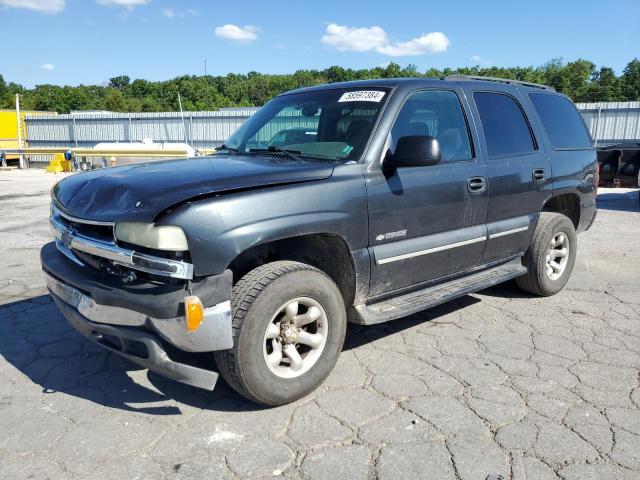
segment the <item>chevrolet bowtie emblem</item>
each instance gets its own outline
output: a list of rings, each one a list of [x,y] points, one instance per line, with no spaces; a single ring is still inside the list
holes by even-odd
[[[61,241],[67,248],[71,248],[71,245],[73,237],[73,232],[65,229],[61,233]]]

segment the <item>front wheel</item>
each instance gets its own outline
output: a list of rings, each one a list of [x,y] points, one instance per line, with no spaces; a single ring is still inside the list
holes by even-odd
[[[321,271],[309,265],[288,261],[278,261],[255,268],[238,281],[233,289],[232,300],[234,345],[232,349],[214,353],[220,373],[230,386],[240,394],[255,402],[270,406],[286,404],[306,395],[319,386],[333,369],[343,345],[346,331],[346,311],[340,291],[331,278]]]
[[[534,232],[532,242],[523,259],[523,264],[528,270],[526,274],[516,279],[518,286],[525,291],[541,296],[550,296],[560,291],[566,284],[571,274],[575,261],[577,250],[577,238],[574,225],[569,218],[562,214],[549,212],[542,212]]]

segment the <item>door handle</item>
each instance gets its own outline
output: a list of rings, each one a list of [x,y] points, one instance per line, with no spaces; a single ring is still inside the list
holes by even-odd
[[[533,169],[532,176],[532,177],[535,182],[542,182],[545,178],[545,173],[544,169],[540,168]]]
[[[486,179],[483,177],[469,177],[468,180],[468,191],[471,193],[482,193],[486,191]]]

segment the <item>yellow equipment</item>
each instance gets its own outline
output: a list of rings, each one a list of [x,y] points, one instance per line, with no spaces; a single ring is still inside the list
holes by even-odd
[[[71,172],[73,169],[72,162],[64,159],[64,154],[60,153],[55,153],[53,157],[46,169],[47,172],[57,173],[64,172]]]
[[[16,110],[0,110],[0,150],[19,149],[17,115]],[[28,137],[26,128],[25,115],[51,114],[53,112],[31,111],[27,110],[25,111],[20,111],[20,119],[21,123],[20,127],[22,139],[22,147],[26,146],[26,140]],[[7,153],[6,160],[19,160],[19,154]]]

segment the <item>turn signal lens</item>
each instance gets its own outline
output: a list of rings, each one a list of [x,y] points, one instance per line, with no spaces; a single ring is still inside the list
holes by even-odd
[[[200,326],[204,318],[204,307],[198,296],[188,296],[184,298],[185,312],[186,328],[188,332],[195,332]]]

